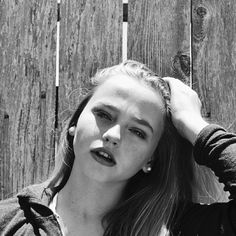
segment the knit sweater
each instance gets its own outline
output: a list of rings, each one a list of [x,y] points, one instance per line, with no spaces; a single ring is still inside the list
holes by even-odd
[[[194,148],[194,156],[197,163],[211,168],[219,178],[219,181],[225,184],[225,191],[230,191],[230,200],[225,203],[216,203],[208,205],[204,205],[195,203],[185,203],[186,207],[180,219],[173,229],[173,235],[184,236],[208,236],[225,235],[230,236],[236,235],[236,135],[227,132],[219,126],[215,125],[209,125],[200,132],[197,138]],[[7,236],[14,235],[21,236],[44,235],[63,236],[55,214],[49,209],[50,190],[45,188],[45,184],[31,185],[25,189],[14,197],[0,202],[0,236]]]

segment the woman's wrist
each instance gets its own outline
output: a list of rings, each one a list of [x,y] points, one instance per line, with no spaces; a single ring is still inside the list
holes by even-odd
[[[190,142],[193,144],[194,144],[198,135],[202,129],[206,127],[209,123],[205,121],[202,117],[198,117],[189,115],[190,116],[185,116],[185,118],[178,121],[178,123],[177,127],[176,127],[180,134]]]

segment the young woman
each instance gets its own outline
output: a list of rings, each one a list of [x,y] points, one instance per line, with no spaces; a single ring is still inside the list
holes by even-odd
[[[159,235],[216,235],[220,232],[235,233],[235,201],[213,205],[200,205],[192,202],[201,194],[195,186],[196,169],[192,155],[193,150],[198,163],[210,166],[225,184],[227,190],[231,192],[231,197],[235,197],[236,163],[234,156],[236,149],[235,135],[228,134],[220,126],[209,125],[202,119],[200,111],[201,106],[197,95],[188,87],[179,81],[171,78],[160,78],[142,64],[134,61],[129,61],[103,70],[97,73],[91,81],[91,90],[83,99],[67,124],[63,133],[60,147],[57,156],[57,164],[54,172],[50,178],[42,184],[31,186],[25,189],[14,198],[0,202],[0,235],[102,235],[106,236]],[[209,222],[213,225],[206,229]]]

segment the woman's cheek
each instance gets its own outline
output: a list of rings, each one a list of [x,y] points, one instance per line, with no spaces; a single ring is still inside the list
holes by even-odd
[[[129,143],[131,144],[127,145],[126,154],[130,154],[127,156],[130,156],[133,162],[134,161],[139,162],[143,160],[144,158],[145,160],[146,153],[145,149],[143,145],[137,142],[133,143]]]

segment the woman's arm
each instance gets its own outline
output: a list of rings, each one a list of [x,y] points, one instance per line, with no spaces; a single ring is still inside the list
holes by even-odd
[[[201,110],[201,103],[196,93],[190,88],[177,79],[171,78],[165,78],[169,85],[171,90],[171,111],[173,124],[181,135],[193,144],[194,157],[197,163],[211,168],[219,179],[225,185],[224,190],[230,192],[230,198],[234,200],[222,203],[216,203],[208,205],[204,205],[196,203],[189,203],[186,207],[181,217],[173,229],[174,235],[236,235],[236,135],[228,132],[223,128],[217,125],[209,124],[202,118],[200,110]]]
[[[225,184],[224,190],[230,192],[230,199],[236,199],[236,135],[228,132],[223,128],[217,125],[212,125],[207,126],[201,130],[196,139],[194,146],[194,157],[197,163],[201,165],[204,165],[212,169],[217,177],[219,178],[219,182],[221,182]]]
[[[171,91],[171,111],[173,124],[181,135],[192,143],[194,147],[194,156],[197,163],[201,165],[204,165],[212,169],[221,182],[225,184],[225,191],[230,191],[230,198],[236,199],[236,135],[228,132],[223,128],[217,125],[210,125],[201,117],[201,102],[196,92],[186,85],[177,79],[166,77],[168,78],[164,78],[169,84]]]

